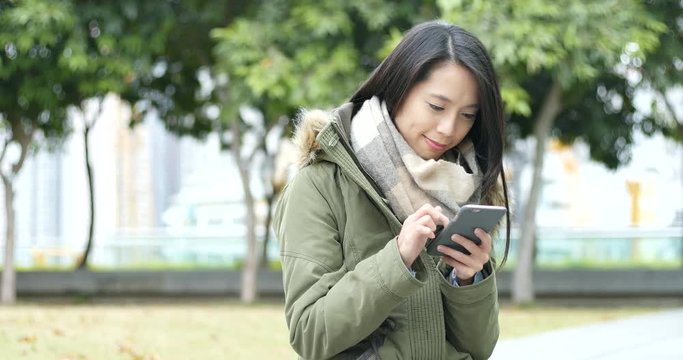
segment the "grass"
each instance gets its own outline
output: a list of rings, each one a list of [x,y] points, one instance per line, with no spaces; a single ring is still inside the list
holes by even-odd
[[[281,303],[266,303],[248,306],[232,302],[204,301],[160,304],[122,303],[115,304],[39,304],[25,303],[10,307],[0,307],[0,350],[3,359],[46,359],[69,360],[106,359],[122,360],[218,359],[296,358],[288,343],[288,335]],[[501,338],[511,338],[564,327],[614,319],[655,311],[655,307],[588,308],[540,307],[518,308],[503,305],[501,312]]]
[[[215,359],[290,358],[293,354],[288,345],[287,331],[283,318],[282,305],[260,305],[248,306],[232,304],[216,304],[202,302],[193,304],[103,305],[35,305],[29,304],[0,308],[0,347],[3,359],[116,359],[135,360],[158,359]]]

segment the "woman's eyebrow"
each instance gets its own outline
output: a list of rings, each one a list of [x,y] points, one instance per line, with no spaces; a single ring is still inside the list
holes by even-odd
[[[452,103],[452,102],[449,98],[444,95],[439,94],[435,93],[430,93],[429,96],[437,98],[446,102]]]
[[[452,100],[451,100],[447,97],[444,95],[439,94],[435,93],[430,93],[429,96],[442,100],[449,103],[452,103]],[[462,108],[479,108],[479,105],[476,103],[468,105],[467,105]]]

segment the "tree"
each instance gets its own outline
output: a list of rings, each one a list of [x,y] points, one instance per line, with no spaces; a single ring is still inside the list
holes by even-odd
[[[247,211],[247,252],[243,274],[242,301],[251,302],[256,298],[256,276],[258,265],[254,196],[250,188],[253,170],[249,165],[261,157],[267,179],[272,173],[274,152],[268,150],[266,139],[270,133],[283,133],[282,128],[296,113],[300,107],[329,107],[341,104],[378,63],[386,41],[396,40],[388,35],[398,35],[398,28],[406,29],[417,21],[435,16],[433,7],[416,1],[399,4],[380,0],[367,1],[359,0],[340,2],[328,0],[314,3],[302,0],[264,2],[253,7],[227,27],[214,30],[213,35],[218,42],[215,52],[218,63],[214,70],[216,78],[223,76],[229,80],[217,90],[223,106],[219,119],[225,140],[230,142],[240,173]],[[263,119],[254,121],[244,116],[247,108],[256,109]],[[267,192],[265,196],[271,204],[276,195],[272,186],[266,185]],[[245,138],[250,138],[257,145],[247,148]]]
[[[532,181],[525,205],[517,265],[513,278],[513,299],[517,304],[533,301],[532,273],[535,236],[535,218],[540,189],[546,140],[551,133],[561,137],[562,128],[556,121],[563,111],[571,110],[574,89],[585,87],[602,74],[616,74],[615,68],[627,49],[634,48],[630,56],[641,56],[656,47],[658,38],[664,27],[638,1],[571,1],[560,3],[538,0],[517,0],[501,4],[475,0],[465,2],[443,0],[438,2],[447,19],[462,25],[480,37],[491,53],[502,83],[503,99],[512,115],[511,120],[522,136],[533,136],[535,145]],[[614,129],[621,129],[629,134],[633,129],[631,124],[618,122],[612,126],[600,126],[592,129],[589,133],[606,135]],[[589,146],[594,150],[596,136],[588,136]],[[531,90],[536,90],[537,98],[530,97]],[[584,92],[583,96],[596,97]]]
[[[159,3],[139,2],[130,0],[107,3],[93,3],[89,1],[73,0],[76,24],[70,31],[70,40],[66,47],[72,55],[60,59],[60,70],[69,77],[73,90],[71,97],[74,103],[66,105],[78,108],[83,116],[83,131],[86,174],[88,178],[90,218],[86,246],[77,268],[81,269],[86,268],[92,247],[95,224],[94,176],[89,154],[90,141],[89,135],[101,114],[104,97],[110,93],[124,93],[139,74],[151,71],[152,58],[163,52],[173,21],[171,3]],[[136,101],[140,98],[129,96],[128,101]],[[89,111],[87,104],[91,104],[94,111]]]
[[[68,41],[62,35],[75,24],[73,10],[69,3],[62,1],[48,2],[50,1],[28,0],[24,1],[0,1],[0,43],[4,44],[0,51],[0,127],[3,132],[0,154],[0,175],[2,179],[4,190],[6,222],[4,259],[0,295],[0,302],[7,304],[13,303],[16,297],[14,263],[15,225],[14,198],[14,181],[21,170],[26,159],[36,147],[35,139],[40,136],[46,144],[55,143],[65,136],[69,130],[64,102],[69,100],[69,92],[68,78],[59,69],[60,52],[54,51]]]
[[[643,61],[640,70],[642,81],[636,85],[650,91],[655,94],[652,104],[653,111],[661,121],[655,121],[653,125],[645,121],[640,124],[643,132],[649,134],[660,128],[663,134],[683,145],[683,117],[681,113],[676,113],[671,96],[671,91],[675,88],[681,89],[683,82],[683,55],[683,6],[683,2],[671,0],[669,1],[650,1],[646,3],[648,10],[654,14],[660,21],[667,25],[668,30],[660,35],[660,46]],[[633,63],[636,69],[640,63]],[[683,169],[683,158],[680,163]],[[683,176],[680,184],[683,186]],[[683,256],[683,247],[680,254]]]
[[[668,137],[683,144],[683,118],[675,110],[671,99],[669,95],[669,91],[683,84],[683,77],[681,73],[683,69],[683,12],[683,2],[671,0],[668,1],[647,1],[646,6],[649,12],[667,27],[666,31],[661,33],[659,39],[660,44],[655,51],[649,53],[645,59],[634,59],[630,67],[640,73],[642,77],[641,81],[636,82],[636,86],[655,92],[655,97],[652,105],[655,113],[662,115],[655,118],[656,123],[650,124],[643,122],[640,129],[647,134],[657,131],[661,131]]]
[[[211,125],[202,112],[202,106],[207,99],[196,96],[201,86],[197,75],[202,67],[210,67],[212,63],[210,51],[212,44],[207,33],[212,27],[224,24],[230,17],[229,13],[239,7],[229,8],[223,2],[202,0],[178,2],[174,1],[144,2],[129,0],[107,3],[93,3],[89,1],[73,0],[77,25],[72,30],[70,48],[71,55],[59,62],[73,84],[73,106],[77,107],[83,115],[84,121],[85,164],[87,172],[90,197],[90,219],[87,243],[77,268],[85,268],[92,248],[95,223],[95,205],[92,168],[89,156],[89,134],[100,115],[104,98],[109,93],[120,94],[128,102],[138,106],[130,125],[135,126],[148,110],[156,110],[169,130],[179,135],[189,135],[202,138],[211,130]],[[95,111],[86,111],[87,104],[91,104]],[[194,121],[183,121],[190,118]]]
[[[13,252],[14,234],[13,190],[11,184],[27,155],[36,133],[42,132],[45,138],[61,138],[72,128],[66,117],[68,108],[79,108],[84,116],[85,161],[90,192],[90,219],[87,246],[78,268],[86,266],[93,240],[95,212],[92,169],[89,157],[89,133],[100,114],[102,99],[109,93],[128,93],[128,100],[135,101],[147,93],[138,93],[128,90],[140,75],[152,73],[152,59],[163,53],[174,18],[175,3],[171,1],[159,3],[140,3],[129,0],[103,4],[75,0],[54,2],[35,0],[0,3],[0,41],[6,45],[0,55],[0,81],[3,91],[0,101],[0,110],[3,120],[3,128],[9,130],[4,149],[8,148],[10,143],[20,143],[20,156],[10,172],[3,165],[3,181],[5,185],[7,216],[7,242],[3,289],[8,303],[14,300]],[[94,104],[95,112],[85,111],[88,103]],[[3,160],[6,152],[2,151]]]

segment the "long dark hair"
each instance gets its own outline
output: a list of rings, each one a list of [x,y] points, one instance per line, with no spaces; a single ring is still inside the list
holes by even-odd
[[[475,122],[468,135],[475,147],[477,162],[483,173],[481,193],[484,197],[494,190],[498,177],[502,179],[505,203],[507,210],[507,229],[504,257],[500,264],[501,268],[507,259],[510,243],[510,216],[507,186],[503,170],[502,161],[504,142],[504,127],[503,107],[496,75],[485,47],[475,36],[460,27],[440,21],[431,21],[417,25],[408,31],[406,35],[392,52],[373,72],[350,99],[354,106],[354,113],[362,106],[363,102],[375,96],[385,101],[390,115],[394,117],[396,111],[412,87],[427,78],[436,65],[446,62],[451,62],[466,67],[478,81],[480,105]]]

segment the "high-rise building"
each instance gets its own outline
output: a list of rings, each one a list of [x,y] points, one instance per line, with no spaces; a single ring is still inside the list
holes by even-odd
[[[165,131],[154,117],[130,130],[128,108],[117,96],[108,96],[104,101],[101,114],[90,134],[89,146],[94,184],[95,204],[95,242],[106,242],[116,238],[118,233],[139,229],[155,228],[160,225],[161,215],[178,185],[178,165],[171,157],[178,154],[177,139]],[[89,223],[89,194],[85,164],[82,114],[75,113],[71,116],[75,131],[58,147],[52,151],[43,148],[36,154],[28,158],[15,182],[15,193],[17,260],[19,264],[31,265],[36,257],[54,257],[58,263],[72,263],[86,243]],[[0,212],[4,228],[4,207]]]

